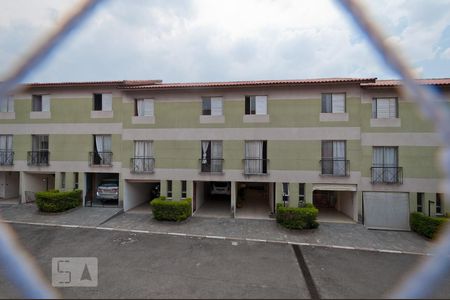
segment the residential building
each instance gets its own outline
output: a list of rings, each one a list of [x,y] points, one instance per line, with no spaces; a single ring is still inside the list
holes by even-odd
[[[24,84],[21,91],[0,100],[0,198],[18,198],[23,202],[32,201],[34,193],[41,190],[79,188],[83,190],[84,205],[96,205],[96,188],[105,180],[118,182],[119,202],[109,204],[123,206],[126,211],[150,200],[156,188],[162,195],[175,200],[188,197],[193,198],[193,213],[199,214],[208,207],[223,207],[225,216],[267,218],[275,211],[277,202],[296,207],[306,202],[314,203],[323,217],[334,214],[354,222],[361,222],[370,228],[409,229],[409,212],[420,211],[428,215],[446,215],[450,210],[450,203],[439,188],[444,175],[436,158],[441,144],[432,122],[423,118],[415,103],[399,93],[400,81],[372,78],[331,78],[326,79],[183,83],[164,83],[158,80],[46,83]],[[450,100],[450,79],[421,80],[421,84],[438,87]]]

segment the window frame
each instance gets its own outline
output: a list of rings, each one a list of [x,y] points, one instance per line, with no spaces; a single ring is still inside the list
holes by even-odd
[[[61,177],[61,181],[60,183],[61,189],[65,189],[66,187],[66,172],[62,172],[60,173]]]
[[[154,108],[154,99],[150,98],[137,98],[135,99],[134,100],[134,116],[139,117],[154,117],[155,113]],[[138,106],[139,106],[138,102],[143,100],[144,104],[144,108],[143,115],[139,115],[139,111]],[[151,113],[150,115],[146,115],[145,112],[145,102],[147,101],[151,107]]]
[[[289,202],[290,199],[289,184],[288,182],[283,182],[282,185],[282,200],[284,203]]]
[[[299,202],[298,206],[300,207],[302,206],[300,205],[305,203],[305,183],[299,183]]]
[[[173,185],[172,180],[167,180],[167,198],[171,199],[173,196]]]
[[[6,96],[0,97],[0,112],[5,113],[9,113],[14,112],[14,96],[12,95],[4,95]],[[4,106],[7,109],[4,111],[2,110]],[[4,103],[6,104],[3,104]]]
[[[418,192],[416,196],[416,211],[419,212],[423,213],[423,207],[424,197],[424,193],[420,192]]]
[[[321,113],[347,113],[347,101],[346,92],[340,92],[332,93],[334,92],[330,92],[328,93],[321,93]],[[342,95],[344,96],[343,111],[341,112],[337,112],[333,111],[333,95]],[[330,95],[330,99],[331,103],[330,102],[331,110],[332,111],[326,111],[327,106],[325,97],[328,95]]]
[[[186,180],[182,180],[181,183],[181,197],[182,199],[186,199],[187,197],[187,182]]]
[[[266,95],[246,95],[245,98],[245,115],[268,115],[268,96]],[[265,97],[265,113],[258,113],[257,107],[257,97]]]
[[[374,119],[384,120],[393,119],[398,119],[399,117],[399,101],[398,97],[373,97],[372,100],[372,105],[371,118]],[[378,117],[378,99],[393,99],[395,102],[395,117],[382,118]]]
[[[436,215],[442,215],[442,194],[440,193],[436,193],[436,200],[435,205]]]
[[[222,116],[224,115],[223,108],[224,104],[223,100],[223,96],[202,96],[202,112],[201,112],[203,116],[208,116],[215,117]],[[213,114],[213,100],[221,102],[220,103],[220,114]]]

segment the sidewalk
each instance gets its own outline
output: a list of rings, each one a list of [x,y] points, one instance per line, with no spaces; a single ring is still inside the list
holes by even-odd
[[[432,244],[431,242],[413,232],[369,230],[360,224],[330,223],[321,223],[318,229],[297,231],[285,229],[273,220],[219,218],[193,217],[181,223],[161,222],[154,220],[150,214],[125,213],[112,218],[101,227],[128,230],[138,230],[162,233],[174,233],[185,234],[189,236],[209,236],[242,239],[249,239],[284,242],[305,243],[324,246],[333,246],[361,248],[374,250],[378,249],[418,253],[427,253],[429,248]]]
[[[4,204],[0,205],[0,216],[1,220],[15,222],[36,223],[40,223],[60,225],[89,226],[98,226],[122,211],[121,208],[82,207],[77,208],[61,213],[52,214],[39,212],[35,204]]]
[[[44,214],[39,212],[34,204],[21,204],[19,205],[0,205],[0,216],[4,221],[14,222],[80,226],[105,229],[130,231],[134,230],[152,233],[162,233],[177,234],[196,237],[204,237],[246,240],[258,240],[270,242],[297,243],[302,243],[320,246],[339,247],[347,247],[361,249],[396,251],[416,253],[428,253],[433,243],[413,232],[369,230],[360,224],[330,223],[320,223],[319,229],[298,231],[285,229],[273,220],[241,219],[224,218],[192,217],[185,221],[179,223],[155,221],[150,212],[141,211],[121,213],[121,208],[80,207],[64,213],[54,214]]]

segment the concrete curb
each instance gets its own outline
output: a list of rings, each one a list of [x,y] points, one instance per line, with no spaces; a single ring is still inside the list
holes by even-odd
[[[192,238],[221,240],[245,242],[268,243],[316,247],[351,250],[397,254],[417,255],[426,256],[430,256],[432,253],[425,253],[406,251],[387,249],[368,248],[336,245],[317,244],[313,243],[298,242],[278,240],[271,240],[250,238],[232,237],[209,235],[188,234],[186,233],[168,232],[141,230],[117,228],[97,226],[74,225],[66,224],[62,224],[42,223],[18,221],[0,220],[0,222],[15,224],[20,224],[52,227],[73,228],[92,229],[109,231],[126,232],[145,234],[175,236]]]

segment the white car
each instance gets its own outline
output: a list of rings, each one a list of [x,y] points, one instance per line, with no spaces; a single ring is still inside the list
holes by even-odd
[[[231,186],[229,182],[212,182],[211,185],[211,194],[214,195],[231,195]]]

